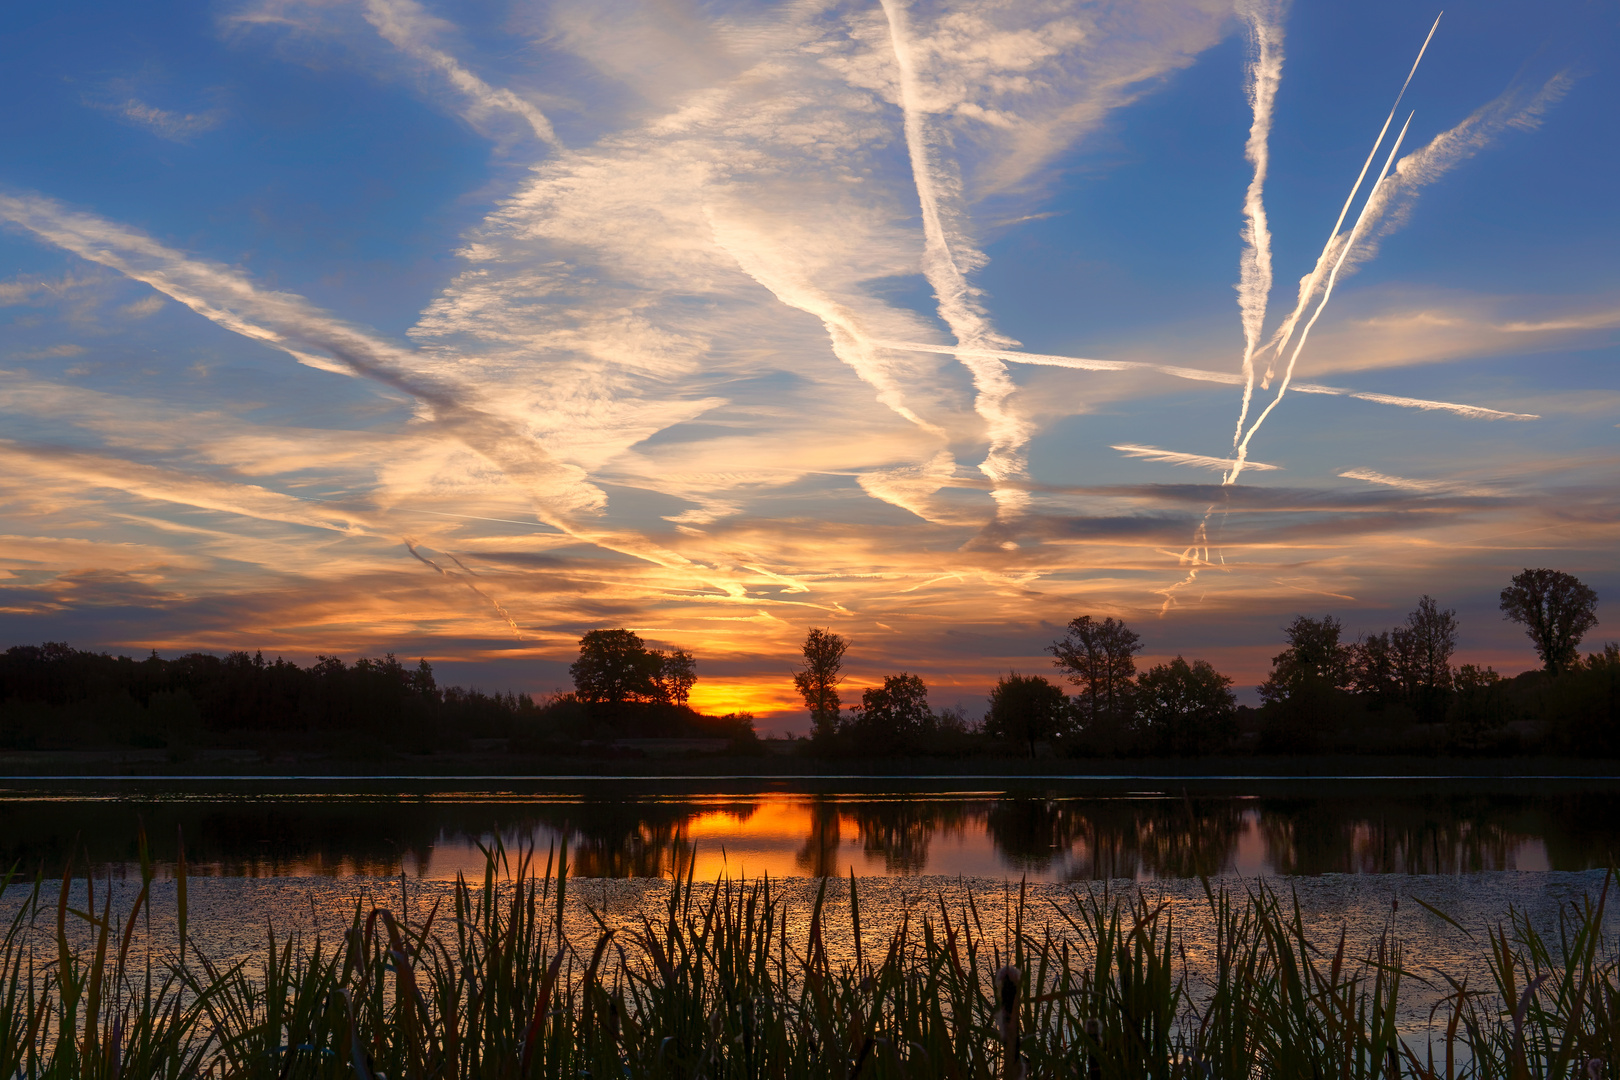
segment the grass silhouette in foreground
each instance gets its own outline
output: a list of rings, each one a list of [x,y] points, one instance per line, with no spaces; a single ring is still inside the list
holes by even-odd
[[[0,943],[0,1075],[34,1077],[357,1077],[361,1080],[454,1077],[1222,1078],[1231,1077],[1602,1077],[1620,1063],[1620,981],[1601,926],[1611,872],[1598,899],[1569,907],[1552,942],[1516,912],[1484,942],[1494,985],[1481,990],[1454,979],[1437,1010],[1443,1029],[1436,1043],[1416,1046],[1397,1035],[1396,1009],[1403,978],[1400,944],[1386,930],[1366,956],[1307,939],[1299,912],[1263,886],[1240,897],[1205,884],[1214,926],[1207,981],[1192,976],[1164,905],[1090,892],[1055,907],[1067,934],[1026,931],[1027,899],[1020,893],[1007,950],[985,932],[973,901],[953,912],[941,895],[907,910],[879,952],[861,949],[859,892],[850,880],[851,958],[828,958],[824,880],[809,912],[789,908],[769,881],[673,881],[662,918],[616,932],[599,917],[594,941],[565,936],[568,853],[514,857],[492,848],[481,883],[458,879],[452,899],[416,921],[384,908],[357,909],[341,941],[266,933],[262,963],[222,967],[188,944],[184,857],[177,867],[177,939],[166,955],[131,948],[149,912],[151,865],[144,857],[141,893],[120,925],[105,893],[101,908],[70,909],[68,876],[55,905],[44,902],[37,878]],[[90,947],[77,952],[69,943],[70,919],[89,924]]]

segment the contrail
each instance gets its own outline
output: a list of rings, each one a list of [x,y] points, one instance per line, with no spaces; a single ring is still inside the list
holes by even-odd
[[[528,124],[538,138],[557,149],[564,149],[549,120],[539,109],[510,90],[493,87],[468,70],[448,54],[426,43],[424,39],[428,25],[434,21],[415,0],[366,0],[365,17],[383,38],[405,53],[440,71],[453,87],[473,102],[475,112],[504,111],[518,116]]]
[[[319,309],[298,295],[259,289],[248,277],[229,267],[189,257],[138,232],[88,214],[71,211],[48,198],[0,194],[0,219],[10,220],[56,246],[142,282],[228,330],[286,352],[307,363],[311,352],[325,353],[350,374],[367,378],[414,398],[432,411],[433,423],[531,488],[544,519],[562,528],[563,511],[594,506],[602,496],[591,495],[582,470],[557,461],[514,423],[472,404],[461,388],[415,369],[415,356],[408,351],[377,339]]]
[[[1521,421],[1541,419],[1539,414],[1526,414],[1500,411],[1478,406],[1387,395],[1370,392],[1352,392],[1309,384],[1297,384],[1291,388],[1298,393],[1334,393],[1372,402],[1426,410],[1449,411],[1469,418],[1493,420],[1499,419]]]
[[[1021,352],[1010,350],[981,350],[988,354],[1009,362],[1091,371],[1136,371],[1156,373],[1193,381],[1230,385],[1243,385],[1243,376],[1225,372],[1137,361],[1118,361]],[[1503,411],[1480,406],[1359,391],[1313,383],[1297,383],[1290,388],[1297,393],[1347,397],[1383,404],[1429,411],[1448,411],[1471,419],[1524,421],[1540,419],[1540,415]],[[874,343],[880,347],[897,350],[953,354],[970,352],[957,347],[925,343],[884,341]]]
[[[1273,283],[1271,240],[1263,195],[1269,163],[1269,139],[1274,103],[1280,80],[1283,61],[1283,31],[1272,5],[1261,0],[1245,0],[1238,8],[1250,25],[1253,47],[1248,67],[1250,99],[1253,117],[1244,154],[1253,167],[1253,175],[1245,195],[1243,239],[1245,248],[1240,259],[1239,306],[1245,341],[1242,368],[1244,383],[1240,413],[1234,432],[1234,449],[1241,437],[1254,387],[1254,358],[1262,336],[1269,294]]]
[[[1118,444],[1110,447],[1128,456],[1170,465],[1200,468],[1223,472],[1233,464],[1231,459],[1165,450],[1156,447],[1130,444]],[[1250,461],[1247,466],[1260,471],[1277,470],[1279,466]]]
[[[1310,331],[1329,302],[1340,269],[1351,251],[1377,195],[1378,188],[1384,181],[1395,159],[1411,120],[1410,114],[1389,154],[1369,197],[1344,243],[1327,281],[1320,301],[1301,333],[1290,358],[1277,394],[1257,418],[1237,447],[1233,469],[1222,484],[1235,483],[1242,470],[1249,443],[1264,421],[1280,402],[1288,390],[1298,358],[1306,343]]]
[[[729,254],[743,272],[775,296],[782,303],[819,318],[828,335],[835,356],[875,389],[878,401],[902,417],[943,441],[949,437],[943,429],[920,416],[906,403],[903,389],[875,354],[879,346],[866,331],[858,316],[844,305],[820,290],[780,259],[769,260],[757,235],[729,218],[725,218],[711,205],[703,206],[715,243]]]
[[[1275,372],[1276,361],[1287,344],[1305,308],[1321,283],[1324,269],[1332,258],[1335,245],[1339,240],[1339,231],[1399,107],[1443,15],[1443,10],[1433,24],[1414,62],[1347,199],[1314,268],[1301,282],[1296,307],[1279,327],[1265,348],[1271,354],[1262,383],[1263,387],[1268,387]]]
[[[1356,252],[1346,264],[1346,272],[1374,256],[1378,239],[1400,229],[1409,218],[1420,190],[1494,142],[1507,129],[1527,131],[1538,127],[1547,109],[1567,92],[1574,80],[1568,71],[1559,71],[1531,95],[1519,86],[1514,86],[1420,148],[1398,160],[1389,181],[1374,194],[1368,222],[1381,221],[1380,227],[1363,237]]]
[[[1482,497],[1502,494],[1493,489],[1438,480],[1421,480],[1399,477],[1368,469],[1351,469],[1337,473],[1342,478],[1362,480],[1371,483],[1425,494]]]
[[[0,438],[0,458],[17,458],[43,463],[42,473],[57,481],[72,480],[86,487],[102,487],[125,492],[143,499],[270,522],[285,523],[344,534],[371,536],[387,535],[368,514],[358,513],[348,506],[328,499],[329,517],[309,513],[306,504],[312,501],[251,484],[223,482],[159,466],[154,466],[79,450],[25,444]],[[5,461],[6,472],[14,476],[27,475],[14,461]]]
[[[1003,362],[986,348],[1018,344],[994,331],[982,304],[953,255],[940,210],[939,181],[929,155],[905,11],[900,0],[881,0],[897,65],[904,134],[920,205],[925,243],[922,268],[936,295],[938,313],[961,345],[975,352],[956,354],[972,375],[976,391],[975,410],[987,424],[990,446],[979,469],[994,482],[1020,477],[1027,471],[1022,448],[1030,436],[1029,428],[1005,407],[1016,388]],[[1028,503],[1027,491],[995,485],[991,492],[1000,509],[1017,511]]]
[[[496,600],[471,581],[443,568],[420,552],[415,542],[409,537],[400,537],[408,550],[416,559],[435,570],[442,576],[458,582],[466,587],[490,604],[501,617],[510,627],[519,641],[525,640],[521,630],[504,607]],[[451,553],[450,557],[470,578],[471,572]]]
[[[693,576],[734,596],[740,588],[724,570],[698,564],[644,537],[610,533],[586,527],[575,518],[578,513],[599,509],[606,501],[581,468],[553,458],[542,444],[515,422],[476,403],[464,387],[416,369],[421,358],[330,315],[296,294],[261,289],[243,273],[219,264],[189,257],[132,229],[63,206],[42,196],[15,196],[0,191],[0,220],[10,220],[53,245],[146,284],[227,330],[285,352],[307,363],[311,353],[325,353],[344,373],[373,380],[417,400],[433,426],[487,460],[528,491],[538,520],[582,542]]]
[[[1339,232],[1438,26],[1442,11],[1429,31],[1329,235],[1329,239],[1310,274],[1302,279],[1296,305],[1264,348],[1271,353],[1261,386],[1268,388],[1275,372],[1276,360],[1291,339],[1301,315],[1320,284],[1324,270],[1338,245],[1338,254],[1321,301],[1291,355],[1285,376],[1277,394],[1245,434],[1234,440],[1234,459],[1231,469],[1223,476],[1222,486],[1234,485],[1243,470],[1251,438],[1288,390],[1296,362],[1305,339],[1326,304],[1339,271],[1376,197],[1407,128],[1402,130],[1349,236],[1340,244]],[[1253,356],[1246,354],[1244,389],[1235,433],[1242,433],[1252,399]],[[1204,564],[1208,564],[1208,522],[1216,508],[1212,503],[1196,530],[1192,546],[1181,557],[1184,566],[1200,544],[1204,546]],[[1195,581],[1199,566],[1193,565],[1186,578],[1163,591],[1162,617],[1173,604],[1176,590]],[[1466,407],[1451,409],[1464,415],[1478,415]],[[1355,394],[1370,401],[1387,396]],[[1447,407],[1439,402],[1426,407]]]

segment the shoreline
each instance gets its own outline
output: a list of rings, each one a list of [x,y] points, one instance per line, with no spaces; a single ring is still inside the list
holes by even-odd
[[[323,759],[266,761],[235,756],[174,763],[143,754],[65,751],[0,755],[0,783],[35,781],[383,781],[583,782],[625,780],[702,781],[948,781],[953,780],[1106,782],[1192,780],[1211,782],[1449,780],[1486,779],[1532,781],[1620,781],[1620,759],[1576,759],[1557,757],[1454,758],[1437,757],[1323,756],[1180,759],[1037,759],[922,760],[874,762],[866,769],[848,760],[672,756],[625,759],[551,759],[545,769],[524,767],[532,763],[504,755],[441,755],[366,761]]]

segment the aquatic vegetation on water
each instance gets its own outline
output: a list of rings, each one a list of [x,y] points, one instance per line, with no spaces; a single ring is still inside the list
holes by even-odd
[[[1173,927],[1165,903],[1083,891],[1050,906],[1061,932],[1034,927],[1035,903],[1020,893],[1008,935],[987,934],[973,900],[952,908],[939,894],[906,907],[878,950],[863,948],[859,891],[849,882],[852,957],[829,957],[825,879],[808,910],[785,903],[772,880],[674,881],[662,917],[614,928],[598,916],[594,941],[567,934],[568,850],[536,857],[490,849],[482,882],[464,880],[420,919],[380,907],[357,908],[341,941],[266,930],[262,960],[221,966],[188,942],[184,860],[178,868],[176,939],[165,952],[148,943],[152,870],[142,842],[142,888],[127,916],[115,919],[110,894],[71,909],[66,878],[53,906],[35,882],[0,943],[0,1076],[143,1080],[150,1077],[560,1078],[1128,1078],[1580,1078],[1612,1077],[1620,1056],[1620,979],[1601,925],[1611,872],[1598,899],[1569,907],[1550,941],[1520,912],[1487,934],[1490,987],[1403,968],[1401,945],[1387,929],[1362,956],[1338,942],[1309,941],[1297,905],[1262,885],[1241,895],[1205,884],[1213,933],[1190,944]],[[1429,1038],[1401,1034],[1396,1021],[1402,982],[1420,978],[1447,986]],[[70,945],[79,923],[91,930],[88,947]]]

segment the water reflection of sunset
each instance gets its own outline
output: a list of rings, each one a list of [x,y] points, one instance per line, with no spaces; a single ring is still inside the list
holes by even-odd
[[[543,828],[524,835],[503,835],[503,842],[549,848],[568,836],[579,876],[654,876],[692,872],[698,879],[814,876],[902,877],[915,875],[1020,878],[1049,881],[1128,880],[1146,881],[1216,875],[1439,873],[1548,869],[1552,866],[1544,837],[1488,820],[1448,820],[1428,810],[1414,815],[1388,805],[1376,821],[1346,813],[1347,807],[1268,806],[1257,800],[1099,799],[1064,798],[844,799],[765,794],[750,800],[695,807],[679,822],[644,821],[618,834],[616,847],[605,837],[571,829]],[[482,863],[474,842],[445,837],[415,874],[436,879]]]
[[[1200,875],[1279,876],[1418,874],[1587,869],[1607,866],[1615,856],[1616,814],[1612,788],[1597,783],[1564,791],[1482,793],[1469,787],[1398,790],[1391,786],[1281,787],[1216,795],[1096,790],[1095,782],[1000,791],[900,791],[844,779],[839,789],[702,793],[652,780],[581,781],[572,789],[377,788],[370,791],[309,788],[265,797],[246,790],[188,791],[169,786],[139,795],[53,790],[0,792],[0,860],[61,873],[73,835],[89,839],[89,860],[116,875],[138,864],[136,816],[153,839],[183,831],[193,874],[258,878],[384,876],[446,881],[461,873],[482,876],[486,849],[536,853],[541,861],[566,842],[573,875],[600,878],[718,877],[941,876],[1058,882],[1191,879]]]

